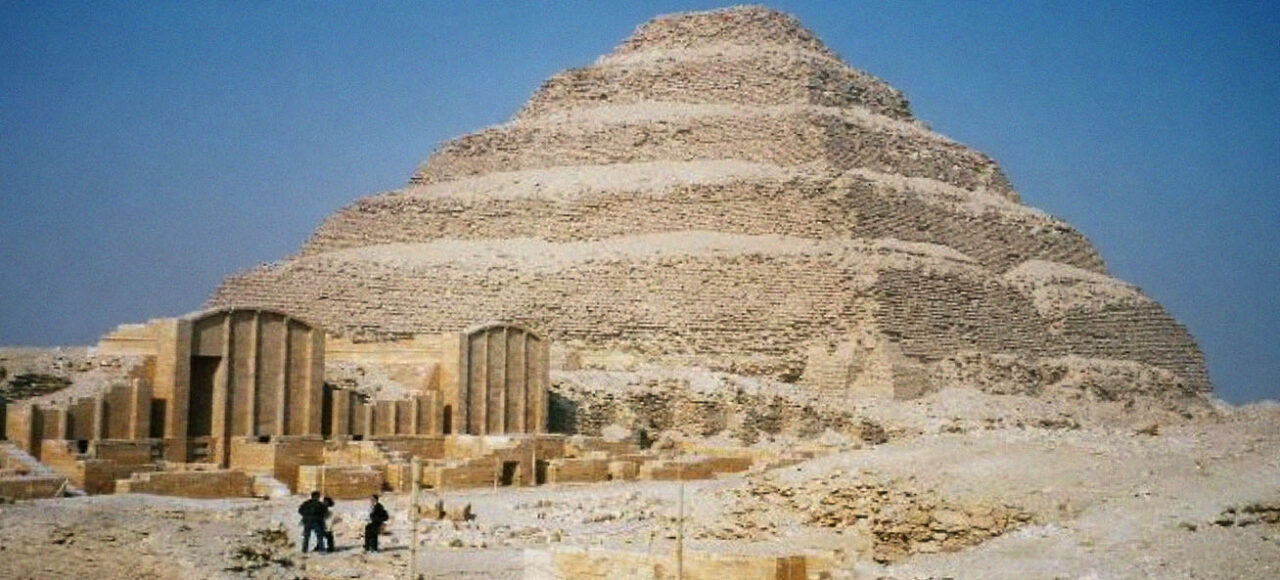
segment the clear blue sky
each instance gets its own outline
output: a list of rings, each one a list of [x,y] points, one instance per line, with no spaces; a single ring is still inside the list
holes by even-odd
[[[3,1],[0,15],[0,344],[88,344],[117,324],[194,311],[224,275],[293,253],[323,217],[360,196],[399,186],[440,141],[507,119],[546,77],[564,68],[588,64],[654,14],[724,5],[705,2],[203,2],[38,3]],[[1114,275],[1139,285],[1189,327],[1205,350],[1219,396],[1234,402],[1280,397],[1280,2],[821,2],[781,1],[771,6],[796,15],[849,63],[881,77],[909,95],[915,113],[938,131],[987,153],[1000,162],[1026,201],[1072,223],[1097,245]]]

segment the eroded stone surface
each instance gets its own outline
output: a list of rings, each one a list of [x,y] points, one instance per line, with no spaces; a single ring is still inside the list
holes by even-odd
[[[646,24],[597,63],[551,77],[511,121],[445,142],[429,157],[403,189],[357,200],[325,220],[296,256],[229,277],[210,297],[211,306],[266,305],[313,320],[333,332],[369,339],[447,331],[485,318],[510,320],[539,330],[590,360],[626,357],[673,367],[693,366],[774,378],[816,390],[907,398],[956,384],[1007,382],[998,367],[968,364],[957,376],[956,360],[1001,360],[1000,368],[1070,367],[1066,374],[1113,375],[1128,364],[1145,389],[1189,400],[1210,389],[1201,352],[1186,330],[1138,288],[1109,276],[1095,249],[1072,227],[1022,203],[993,159],[929,130],[912,117],[904,97],[881,80],[847,66],[793,18],[758,6],[660,17]]]

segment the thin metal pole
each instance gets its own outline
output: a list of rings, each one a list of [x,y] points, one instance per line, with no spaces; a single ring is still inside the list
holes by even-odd
[[[411,486],[412,494],[410,504],[410,520],[412,528],[410,551],[409,572],[409,580],[417,580],[417,554],[419,539],[419,526],[420,512],[418,506],[418,500],[420,492],[420,483],[421,461],[419,457],[413,456],[411,463]]]
[[[685,489],[683,475],[683,462],[677,462],[677,476],[679,483],[678,515],[677,528],[677,551],[676,556],[677,580],[684,580],[684,519]]]

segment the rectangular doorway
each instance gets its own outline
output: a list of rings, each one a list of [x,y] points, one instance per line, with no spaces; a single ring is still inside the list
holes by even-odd
[[[221,357],[209,356],[191,356],[186,437],[191,438],[212,436],[213,393],[221,362]]]
[[[500,486],[510,486],[514,484],[519,470],[520,462],[518,461],[503,461],[499,483]]]

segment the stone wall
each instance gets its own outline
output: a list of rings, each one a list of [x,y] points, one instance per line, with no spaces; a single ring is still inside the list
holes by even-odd
[[[598,436],[609,426],[623,427],[647,443],[668,432],[676,432],[691,438],[723,437],[747,444],[777,436],[810,438],[829,430],[876,442],[883,436],[879,429],[855,418],[841,402],[847,400],[848,394],[829,396],[816,389],[797,389],[792,385],[708,372],[682,374],[653,371],[628,372],[616,371],[577,371],[556,373],[553,391],[552,429],[559,432]],[[620,442],[613,453],[626,453],[626,445],[634,445],[635,441]]]
[[[476,487],[485,487],[494,485],[498,475],[498,462],[492,459],[482,459],[480,460],[450,460],[423,466],[421,478],[422,485],[436,490],[457,489]]]
[[[139,493],[205,499],[212,499],[234,497],[253,497],[253,477],[236,470],[214,470],[208,471],[156,472],[152,473],[135,474],[132,478],[119,480],[116,485],[116,493]]]
[[[313,490],[320,491],[322,495],[336,499],[368,499],[371,495],[382,493],[385,476],[382,469],[370,466],[301,466],[298,472],[297,493],[307,493]]]
[[[0,478],[0,498],[6,498],[12,500],[19,500],[49,498],[56,497],[58,493],[64,490],[68,481],[66,477],[50,476],[19,476],[21,477]]]
[[[612,479],[612,473],[610,467],[610,460],[606,458],[563,458],[549,461],[546,470],[547,483],[553,484],[562,483],[590,483],[603,482]]]
[[[318,437],[309,437],[260,440],[249,438],[235,437],[230,440],[230,449],[229,466],[247,472],[269,474],[289,487],[291,491],[299,492],[298,472],[301,466],[325,464],[326,458],[325,442]]]

